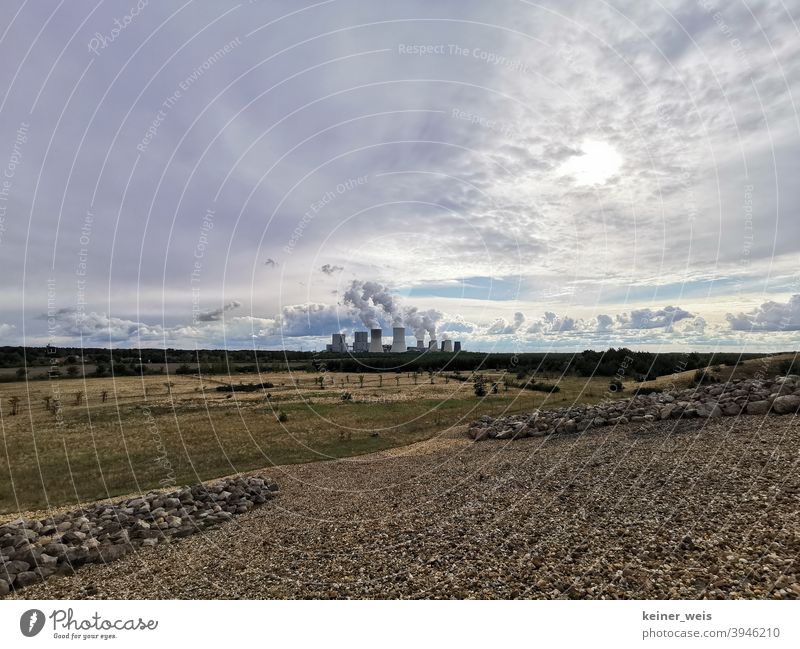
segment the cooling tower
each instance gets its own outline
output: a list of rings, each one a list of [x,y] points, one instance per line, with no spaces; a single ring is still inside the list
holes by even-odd
[[[456,352],[456,353],[461,351],[461,342],[459,341],[455,341],[454,344],[454,352]]]
[[[346,353],[347,349],[346,343],[345,334],[335,333],[332,336],[331,351],[338,353]]]
[[[428,348],[430,350],[437,351],[437,342],[435,339],[431,339],[429,343]]]
[[[451,340],[444,340],[442,343],[442,351],[445,352],[453,352],[453,341]]]
[[[353,346],[353,353],[364,353],[369,351],[368,332],[364,331],[356,331],[354,334],[355,338]]]
[[[425,348],[424,340],[420,339],[418,340],[417,341],[417,349],[424,352]]]
[[[369,346],[369,352],[374,353],[382,353],[383,349],[381,339],[382,333],[382,329],[371,329],[371,338]]]
[[[406,351],[405,336],[405,327],[393,327],[393,340],[391,348],[391,353],[402,353]]]

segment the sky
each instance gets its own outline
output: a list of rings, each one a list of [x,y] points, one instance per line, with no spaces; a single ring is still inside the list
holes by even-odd
[[[321,350],[333,333],[406,325],[409,346],[418,337],[460,340],[464,349],[487,351],[563,351],[623,346],[651,350],[779,351],[800,348],[800,114],[800,2],[528,1],[371,2],[366,0],[203,2],[6,0],[0,29],[0,344]]]

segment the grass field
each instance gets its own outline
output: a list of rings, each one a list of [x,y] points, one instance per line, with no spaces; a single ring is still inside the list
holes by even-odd
[[[782,353],[744,361],[736,365],[725,365],[713,366],[712,373],[715,378],[722,382],[736,379],[770,378],[783,373],[783,366],[788,361],[796,361],[798,353]],[[690,387],[693,381],[696,370],[690,370],[662,376],[650,381],[637,384],[647,387],[658,387],[664,389],[676,388],[680,389]]]
[[[520,412],[543,406],[556,407],[577,401],[590,402],[608,398],[608,379],[562,378],[559,392],[551,394],[500,386],[497,393],[478,400],[471,381],[463,382],[441,376],[420,375],[366,374],[360,384],[358,375],[326,373],[322,389],[317,381],[321,375],[285,372],[254,377],[173,377],[155,376],[0,383],[0,513],[45,508],[157,488],[191,483],[261,467],[351,456],[403,445],[440,434],[482,415]],[[273,383],[274,387],[264,391],[228,393],[215,390],[220,385],[245,383],[256,380]],[[486,373],[489,381],[500,381],[501,375]],[[352,400],[342,401],[344,392],[352,394]],[[57,398],[61,409],[51,408]]]

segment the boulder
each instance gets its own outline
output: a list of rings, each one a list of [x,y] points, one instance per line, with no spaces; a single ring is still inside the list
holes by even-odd
[[[31,571],[19,572],[16,579],[15,584],[16,588],[22,588],[40,581],[40,576],[36,573]]]
[[[769,412],[770,404],[767,400],[749,402],[746,407],[746,413],[753,415],[765,415]]]
[[[16,574],[30,570],[31,566],[29,563],[22,561],[17,560],[13,560],[6,563],[0,569],[4,577],[8,575],[12,575]]]
[[[660,409],[659,414],[659,418],[663,420],[669,419],[676,410],[676,407],[672,404],[668,404]]]
[[[774,412],[778,414],[789,414],[798,412],[800,409],[800,396],[792,394],[788,395],[776,397],[772,405]]]

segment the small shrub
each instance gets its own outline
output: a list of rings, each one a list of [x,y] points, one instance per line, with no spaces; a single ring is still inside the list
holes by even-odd
[[[623,391],[624,387],[621,380],[616,378],[611,380],[609,384],[608,391],[614,393],[618,393]]]
[[[523,385],[526,389],[536,391],[551,393],[555,393],[560,392],[560,387],[557,385],[549,384],[541,382],[534,382]]]
[[[259,391],[265,389],[274,388],[273,384],[269,382],[262,383],[254,383],[244,384],[244,383],[237,385],[231,384],[219,386],[216,387],[216,391],[223,392],[250,392]]]
[[[9,400],[9,403],[11,408],[10,415],[14,416],[18,414],[18,409],[20,401],[20,398],[16,396],[12,396]]]
[[[482,376],[476,376],[474,380],[474,392],[477,397],[483,397],[487,394],[486,390],[485,381]]]
[[[698,369],[695,373],[692,382],[693,386],[699,386],[705,384],[717,383],[720,380],[710,372],[710,367],[705,369]]]
[[[648,395],[658,393],[662,393],[664,389],[657,387],[640,387],[635,390],[635,395]]]
[[[277,420],[282,423],[288,421],[288,417],[287,413],[281,410],[277,415]]]
[[[349,392],[344,392],[341,396],[341,400],[344,402],[352,401],[352,394]]]

